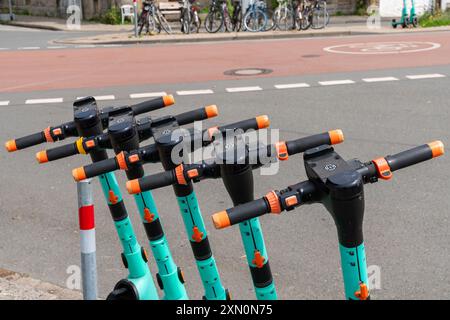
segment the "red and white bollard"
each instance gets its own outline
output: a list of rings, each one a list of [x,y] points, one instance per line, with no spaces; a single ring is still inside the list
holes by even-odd
[[[77,183],[79,215],[80,236],[81,258],[81,264],[82,286],[83,296],[84,300],[96,300],[98,296],[97,281],[96,252],[95,223],[94,214],[93,195],[92,182],[90,178]]]

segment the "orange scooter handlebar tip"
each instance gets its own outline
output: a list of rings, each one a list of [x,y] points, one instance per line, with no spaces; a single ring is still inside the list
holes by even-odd
[[[10,140],[5,143],[5,148],[6,148],[8,152],[12,152],[17,151],[17,148],[15,140]]]
[[[268,116],[266,115],[262,115],[255,118],[257,123],[258,129],[262,129],[267,128],[270,126],[270,121]]]
[[[167,95],[163,96],[164,105],[166,106],[166,107],[174,104],[175,103],[175,99],[174,99],[173,95]]]
[[[444,154],[445,152],[444,147],[444,143],[443,145],[442,141],[437,140],[430,143],[428,145],[432,151],[433,158],[438,157]]]
[[[216,117],[218,114],[218,109],[216,105],[210,105],[206,107],[205,108],[205,112],[206,114],[208,119],[211,118]]]
[[[77,182],[82,180],[86,179],[86,175],[85,171],[83,167],[78,167],[80,168],[73,169],[72,172],[73,177]]]
[[[127,191],[131,194],[136,194],[141,192],[141,188],[138,179],[134,179],[134,180],[127,181],[126,186]]]
[[[39,151],[41,152],[36,153],[36,158],[38,162],[42,164],[43,163],[44,163],[48,162],[48,158],[47,153],[44,149],[44,151]]]
[[[344,135],[342,131],[343,130],[337,129],[335,130],[329,131],[330,140],[332,145],[338,144],[343,142],[344,140]]]
[[[222,211],[212,215],[212,217],[213,223],[216,229],[222,229],[227,227],[231,225],[228,215],[226,211]]]

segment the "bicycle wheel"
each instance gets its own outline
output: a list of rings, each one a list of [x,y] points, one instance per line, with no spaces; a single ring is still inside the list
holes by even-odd
[[[328,12],[323,8],[315,8],[312,13],[312,17],[311,26],[312,29],[322,29],[328,24],[329,18]]]
[[[242,24],[242,11],[239,9],[237,13],[233,13],[233,31],[238,32],[241,30]]]
[[[224,21],[225,31],[229,32],[233,31],[233,25],[232,21],[228,12],[226,13],[224,13],[223,18],[224,16]]]
[[[223,19],[223,15],[221,11],[217,10],[213,9],[215,10],[210,11],[207,16],[205,20],[205,27],[207,32],[211,33],[215,33],[219,31],[222,27],[224,22]]]
[[[278,29],[284,31],[291,30],[294,24],[294,18],[292,10],[289,9],[284,7],[280,8],[277,8],[274,13],[273,18],[275,26],[274,29]]]
[[[159,22],[160,26],[167,34],[171,34],[172,32],[172,31],[171,27],[166,19],[158,9],[157,14],[157,15]]]
[[[299,12],[298,15],[298,19],[297,26],[298,30],[306,30],[310,28],[312,19],[311,13],[309,9],[307,8],[303,9],[305,10]]]
[[[246,29],[247,30],[251,32],[258,32],[264,30],[266,26],[267,22],[267,18],[263,11],[262,11],[258,9],[255,10],[251,10],[247,12],[244,18],[244,25]]]

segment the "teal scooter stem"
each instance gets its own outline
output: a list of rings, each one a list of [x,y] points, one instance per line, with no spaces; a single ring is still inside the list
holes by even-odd
[[[134,198],[140,214],[141,220],[144,226],[150,246],[158,268],[157,279],[159,286],[164,292],[164,300],[184,300],[188,299],[181,270],[175,263],[173,258],[166,238],[163,229],[153,197],[150,191],[147,191],[134,195]],[[139,136],[133,115],[123,115],[117,117],[111,118],[108,130],[109,138],[114,151],[118,156],[123,155],[123,151],[131,151],[139,148]],[[126,165],[126,161],[124,158],[123,165],[127,167],[126,174],[129,179],[134,179],[144,177],[144,170],[142,165],[136,165],[129,168]]]

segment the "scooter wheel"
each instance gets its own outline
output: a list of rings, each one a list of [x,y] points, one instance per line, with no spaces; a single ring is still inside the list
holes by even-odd
[[[228,289],[226,289],[226,300],[231,300],[231,295]]]
[[[418,19],[419,18],[415,17],[412,19],[412,24],[414,28],[415,26],[415,29],[418,25]]]
[[[177,270],[178,277],[181,283],[184,284],[185,282],[184,275],[180,267],[178,267]]]
[[[121,256],[122,262],[125,268],[128,269],[128,263],[125,255],[123,254],[125,253],[121,253]]]
[[[159,286],[162,291],[164,287],[163,284],[162,280],[158,272],[156,275],[156,277],[158,285]]]

